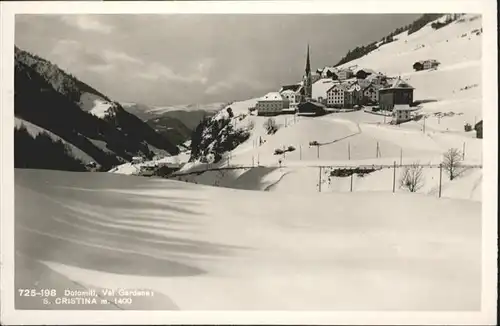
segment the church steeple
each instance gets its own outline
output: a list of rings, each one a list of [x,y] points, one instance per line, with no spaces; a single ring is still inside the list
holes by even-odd
[[[306,76],[309,75],[311,71],[310,66],[310,60],[309,47],[309,43],[307,46],[307,55],[305,71],[306,72]]]
[[[305,72],[304,88],[305,94],[304,93],[305,100],[307,100],[311,99],[312,95],[312,80],[310,62],[309,43],[307,46],[307,54]]]

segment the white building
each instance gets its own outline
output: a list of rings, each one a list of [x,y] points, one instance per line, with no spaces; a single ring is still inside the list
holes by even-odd
[[[256,105],[256,109],[259,115],[274,115],[281,114],[284,109],[289,109],[289,101],[283,98],[280,93],[276,92],[270,92],[258,100]]]
[[[352,71],[347,69],[343,69],[341,70],[340,70],[336,73],[339,80],[345,80],[350,78],[354,75]]]
[[[370,84],[363,88],[362,93],[363,93],[363,97],[365,102],[378,103],[378,89],[381,87],[375,84],[371,83]]]
[[[336,83],[327,90],[326,95],[326,103],[328,107],[344,107],[346,94],[348,90],[348,84]]]
[[[361,104],[363,93],[361,88],[358,83],[354,82],[355,83],[338,83],[332,86],[327,92],[326,103],[328,107],[352,107]]]
[[[280,94],[284,100],[290,101],[289,102],[289,110],[292,111],[296,111],[300,102],[301,96],[300,92],[296,92],[290,89],[280,92]],[[283,110],[288,110],[284,108]]]
[[[412,119],[411,114],[413,110],[408,104],[395,104],[393,110],[393,118],[392,122],[397,124],[400,123],[408,121]]]
[[[439,65],[438,61],[432,59],[430,60],[425,60],[423,63],[423,69],[428,70],[426,69],[431,69],[438,66]]]

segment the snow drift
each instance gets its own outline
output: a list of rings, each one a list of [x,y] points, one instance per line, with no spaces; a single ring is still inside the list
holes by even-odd
[[[76,173],[30,170],[16,170],[15,210],[16,288],[95,289],[107,288],[146,289],[156,292],[154,300],[137,299],[133,305],[111,306],[107,309],[253,310],[476,310],[480,308],[481,280],[481,206],[479,202],[434,198],[412,194],[359,193],[349,194],[296,194],[257,192],[203,186],[184,182],[101,173]],[[17,308],[32,308],[38,303],[27,299],[17,301]],[[53,304],[49,309],[62,309]]]

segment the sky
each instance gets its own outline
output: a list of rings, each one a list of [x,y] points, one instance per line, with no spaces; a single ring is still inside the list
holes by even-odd
[[[228,14],[224,15],[178,14],[136,15],[132,14],[82,15],[31,15],[16,15],[15,42],[18,47],[45,58],[116,101],[140,103],[153,106],[163,106],[189,104],[202,104],[242,100],[264,95],[271,91],[278,91],[280,86],[300,81],[304,72],[307,45],[309,42],[312,69],[336,64],[350,49],[379,40],[397,28],[408,24],[417,18],[419,14],[328,14],[286,15]]]

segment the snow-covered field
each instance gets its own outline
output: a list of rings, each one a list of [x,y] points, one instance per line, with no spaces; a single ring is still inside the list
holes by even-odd
[[[15,210],[16,272],[16,288],[53,288],[61,292],[65,289],[107,288],[146,289],[154,291],[155,297],[135,297],[132,305],[104,306],[113,309],[253,310],[388,310],[410,311],[477,310],[481,306],[481,203],[473,201],[434,198],[417,194],[392,194],[371,192],[310,194],[306,193],[258,192],[203,186],[185,182],[102,173],[77,173],[30,170],[16,170]],[[41,307],[41,300],[27,299],[17,301],[18,307]],[[52,304],[48,309],[103,308],[94,306],[64,306]]]

